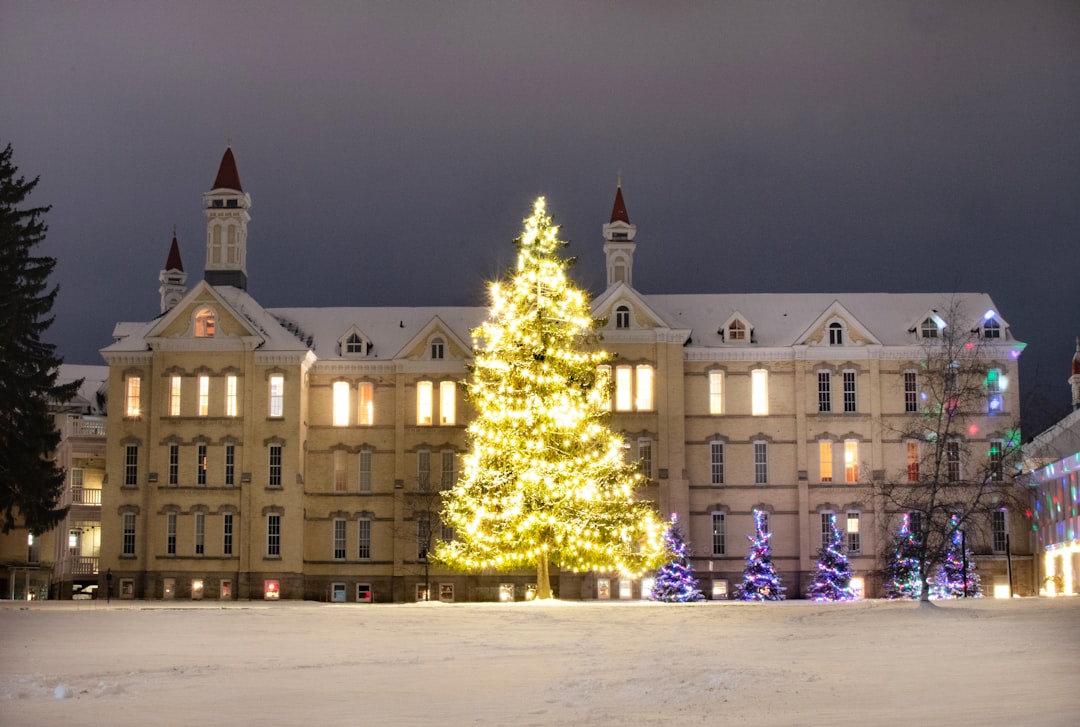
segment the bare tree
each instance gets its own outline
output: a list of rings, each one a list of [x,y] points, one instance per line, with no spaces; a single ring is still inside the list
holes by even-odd
[[[903,444],[904,465],[873,480],[872,489],[886,513],[908,513],[915,541],[913,555],[919,559],[920,600],[929,600],[931,577],[945,560],[955,533],[963,532],[969,544],[975,541],[990,542],[993,512],[1019,505],[1023,496],[1013,482],[1020,455],[1019,412],[1007,412],[1006,402],[1019,400],[1010,392],[1006,401],[1008,361],[1016,344],[1008,344],[987,317],[970,317],[954,299],[944,311],[931,313],[914,331],[922,343],[922,356],[914,375],[918,383],[913,392],[910,381],[905,383],[905,397],[916,396],[915,415],[887,425]]]

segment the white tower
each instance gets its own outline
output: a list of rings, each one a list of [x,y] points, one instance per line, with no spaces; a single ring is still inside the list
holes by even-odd
[[[234,157],[231,148],[226,148],[212,189],[204,195],[204,211],[207,218],[207,235],[205,279],[211,285],[227,285],[246,290],[247,279],[246,258],[247,223],[251,220],[248,211],[251,204],[250,196],[242,191]]]
[[[606,257],[607,277],[607,288],[618,282],[622,282],[632,287],[632,276],[633,256],[636,245],[634,241],[637,226],[630,224],[619,182],[617,189],[610,222],[602,227],[605,242],[603,248]]]
[[[172,240],[165,267],[159,272],[160,312],[165,313],[176,305],[186,292],[185,283],[188,275],[184,272],[178,246],[175,231]]]

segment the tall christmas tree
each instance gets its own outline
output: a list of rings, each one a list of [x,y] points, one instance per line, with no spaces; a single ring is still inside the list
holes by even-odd
[[[783,600],[785,589],[782,585],[771,559],[771,532],[767,532],[764,525],[765,513],[759,510],[754,510],[755,524],[755,536],[747,536],[751,544],[744,569],[743,580],[736,590],[735,595],[737,599],[750,601]]]
[[[963,534],[957,526],[958,518],[953,516],[952,521],[953,527],[945,560],[936,571],[930,595],[937,599],[944,599],[981,596],[981,580],[976,570],[973,556],[970,550],[965,550]]]
[[[0,342],[0,515],[0,531],[6,533],[14,526],[23,526],[36,535],[52,528],[66,515],[66,508],[56,507],[66,476],[51,457],[60,439],[50,408],[54,403],[70,401],[81,382],[57,386],[58,367],[61,363],[54,346],[40,339],[52,322],[51,309],[58,290],[47,282],[57,260],[34,254],[34,247],[45,239],[46,226],[42,219],[49,207],[21,207],[39,180],[25,181],[12,161],[12,145],[0,150],[0,321],[4,322]]]
[[[662,561],[662,525],[652,504],[635,498],[634,490],[643,480],[635,463],[625,461],[622,439],[608,427],[609,383],[600,366],[609,356],[593,347],[596,337],[587,295],[567,279],[569,261],[558,256],[563,243],[540,198],[518,241],[518,266],[492,288],[489,319],[473,331],[475,356],[466,396],[477,414],[467,429],[469,450],[463,459],[463,475],[444,500],[443,521],[454,529],[454,540],[436,545],[436,558],[464,570],[536,567],[538,598],[551,598],[549,564],[575,571],[616,571],[634,578]]]
[[[852,574],[850,564],[841,547],[841,534],[836,525],[836,519],[834,514],[830,519],[828,540],[820,550],[816,565],[814,578],[807,592],[808,598],[817,601],[853,601],[855,597],[850,588]]]
[[[677,514],[673,514],[663,538],[668,561],[659,569],[649,600],[669,602],[689,602],[704,601],[705,597],[698,588],[698,582],[690,561],[687,547],[678,525]]]
[[[918,599],[921,593],[921,582],[919,569],[918,546],[914,534],[911,530],[910,514],[905,513],[898,534],[894,539],[887,555],[884,577],[884,590],[887,599]]]

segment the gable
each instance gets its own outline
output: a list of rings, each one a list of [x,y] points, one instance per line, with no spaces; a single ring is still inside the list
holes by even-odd
[[[881,343],[859,319],[838,301],[834,302],[816,318],[798,338],[795,343],[810,346],[855,346],[877,344]]]
[[[472,347],[452,330],[437,314],[414,336],[402,347],[395,357],[416,360],[448,359],[459,360],[467,359],[472,357]],[[433,356],[433,345],[441,344],[441,356]]]

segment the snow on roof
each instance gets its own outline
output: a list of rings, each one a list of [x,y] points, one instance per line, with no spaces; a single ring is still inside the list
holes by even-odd
[[[943,311],[956,302],[972,327],[978,324],[986,310],[997,310],[989,296],[983,293],[768,293],[764,294],[706,294],[642,295],[646,302],[682,328],[691,328],[693,346],[719,345],[723,342],[717,330],[737,312],[754,327],[756,346],[792,346],[812,323],[835,302],[839,302],[884,345],[906,345],[913,342],[909,330],[912,321],[932,310]]]
[[[86,413],[98,414],[102,413],[99,403],[98,392],[104,392],[108,377],[109,367],[105,365],[62,364],[59,368],[57,380],[57,384],[66,384],[79,379],[83,379],[77,394],[71,402],[64,402],[86,409]]]

